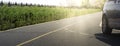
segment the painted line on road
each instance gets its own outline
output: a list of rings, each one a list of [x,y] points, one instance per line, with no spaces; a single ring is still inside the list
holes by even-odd
[[[65,28],[73,25],[76,24],[76,23],[72,24],[71,24],[61,28],[51,31],[42,35],[40,35],[36,37],[26,41],[16,45],[17,46],[21,46],[31,42],[38,39],[48,35],[61,30]]]

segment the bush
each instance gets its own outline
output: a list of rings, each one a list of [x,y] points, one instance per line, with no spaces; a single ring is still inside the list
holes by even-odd
[[[10,7],[6,5],[5,5],[1,7],[0,8],[0,22],[1,20],[0,25],[0,30],[4,30],[12,28],[19,27],[27,25],[36,24],[49,21],[57,20],[69,17],[73,17],[71,16],[75,15],[73,16],[78,15],[82,15],[82,13],[85,14],[93,12],[99,11],[99,9],[85,9],[87,10],[83,9],[74,9],[66,8],[52,7],[44,7],[30,6],[32,7],[26,6],[23,7],[19,6],[12,6]]]

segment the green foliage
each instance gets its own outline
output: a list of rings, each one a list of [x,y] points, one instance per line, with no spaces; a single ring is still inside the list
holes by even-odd
[[[33,7],[25,6],[24,7],[18,6],[12,6],[10,7],[6,5],[5,5],[1,7],[0,8],[0,30],[6,30],[7,29],[19,27],[28,25],[40,23],[50,21],[57,20],[65,18],[70,17],[77,15],[81,15],[93,12],[100,11],[99,9],[73,9],[67,8],[53,7],[49,8],[51,7],[43,7],[31,6]]]

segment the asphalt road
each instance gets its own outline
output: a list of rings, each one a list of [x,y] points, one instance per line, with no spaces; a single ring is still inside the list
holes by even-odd
[[[80,16],[64,19],[50,22],[46,22],[44,23],[38,24],[27,26],[17,28],[8,30],[4,32],[0,32],[0,46],[120,46],[120,31],[118,30],[114,30],[112,35],[104,35],[101,33],[101,29],[100,25],[102,13],[100,12],[92,14],[91,14]]]

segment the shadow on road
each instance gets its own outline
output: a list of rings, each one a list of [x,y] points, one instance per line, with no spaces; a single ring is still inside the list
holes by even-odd
[[[114,33],[110,35],[105,35],[101,33],[96,33],[98,34],[95,34],[96,39],[98,39],[99,40],[112,46],[120,46],[120,33]]]

